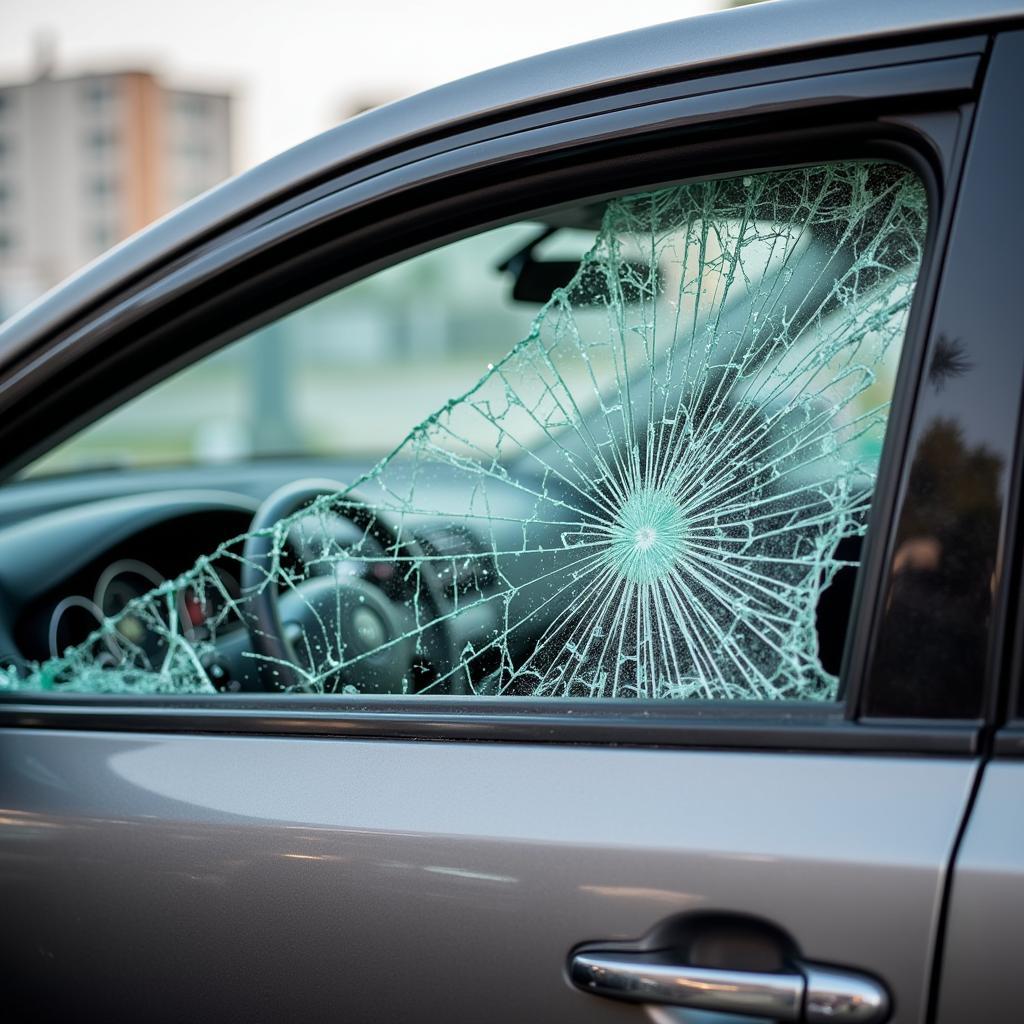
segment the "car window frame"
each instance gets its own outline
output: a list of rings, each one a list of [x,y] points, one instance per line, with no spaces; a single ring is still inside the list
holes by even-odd
[[[1024,351],[1014,342],[1019,316],[1012,289],[988,272],[979,276],[975,270],[993,259],[998,266],[1012,266],[1024,220],[1014,215],[1023,147],[1010,128],[1019,117],[1019,69],[1024,57],[1024,30],[1008,29],[995,36],[986,64],[968,149],[964,153],[963,172],[948,205],[949,237],[936,293],[902,470],[883,563],[890,567],[875,596],[874,622],[860,666],[864,678],[858,694],[858,715],[864,722],[919,717],[977,723],[981,750],[991,753],[993,732],[1006,717],[1006,674],[1012,671],[1014,610],[1016,606],[1022,536],[1018,534],[1024,414]],[[918,516],[931,520],[936,536],[942,536],[935,515],[910,487],[915,461],[923,455],[928,427],[944,420],[955,423],[972,445],[979,436],[992,448],[1002,469],[995,492],[996,539],[991,549],[991,575],[983,579],[990,596],[986,628],[976,651],[980,664],[973,709],[965,710],[954,696],[945,706],[929,706],[921,697],[904,708],[886,704],[891,684],[879,667],[879,650],[886,631],[895,632],[892,598],[898,573],[894,545],[903,526]],[[998,387],[986,389],[971,377],[966,397],[926,374],[947,338],[966,338],[969,364],[998,368]],[[932,606],[949,598],[936,586],[931,595]],[[992,440],[992,423],[1006,426],[996,441]],[[930,680],[922,678],[920,684],[923,694]]]
[[[522,131],[507,121],[506,132],[381,170],[321,185],[243,230],[231,231],[199,251],[172,263],[52,342],[47,349],[0,382],[24,385],[48,361],[59,371],[130,338],[133,351],[160,351],[160,342],[200,321],[202,344],[133,381],[136,393],[180,366],[329,291],[423,250],[538,211],[522,197],[545,195],[547,208],[562,205],[562,198],[596,198],[660,184],[852,157],[885,157],[907,163],[923,176],[932,208],[927,249],[907,332],[841,677],[847,690],[834,705],[815,702],[585,702],[548,698],[408,698],[240,696],[151,698],[25,696],[3,701],[0,722],[96,728],[353,735],[825,749],[904,750],[969,754],[977,749],[978,723],[863,722],[860,695],[891,526],[891,506],[905,468],[904,455],[938,280],[980,72],[979,36],[901,50],[900,60],[879,64],[876,53],[844,54],[830,73],[826,57],[811,75],[784,77],[777,64],[763,71],[760,85],[714,80],[683,96],[614,109]],[[331,260],[330,253],[383,237],[392,224],[408,220],[415,204],[421,236],[413,231],[352,269]],[[453,210],[488,199],[491,218],[454,231]],[[231,320],[238,294],[222,284],[258,295],[263,309]],[[694,173],[667,175],[671,160]],[[98,416],[114,403],[91,408]]]
[[[990,652],[990,681],[985,697],[986,733],[982,736],[983,748],[989,757],[1017,759],[1024,757],[1024,400],[1022,396],[1017,413],[1013,447],[1012,472],[1008,480],[1005,517],[1009,527],[1003,551],[1003,561],[1008,568],[1001,580],[1001,617],[993,634]],[[1004,118],[1019,117],[1019,68],[1024,56],[1024,31],[1007,31],[996,40],[1003,52],[996,48],[992,64],[997,75],[1002,66],[1003,73],[993,93],[992,106],[1002,109]],[[1008,301],[995,309],[995,323],[1005,329],[1015,327],[1013,303]],[[1024,145],[1017,139],[1017,169],[1024,167]],[[1017,225],[1024,225],[1024,216],[1017,214]],[[1006,227],[1007,236],[1013,234],[1013,224]]]

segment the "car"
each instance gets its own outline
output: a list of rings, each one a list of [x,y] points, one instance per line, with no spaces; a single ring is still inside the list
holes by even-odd
[[[0,849],[4,1020],[658,1021],[1016,1022],[1015,956],[1024,938],[1024,801],[1020,494],[1024,349],[1019,342],[1024,5],[1018,0],[838,3],[780,0],[624,34],[511,64],[366,113],[218,187],[114,249],[0,328]]]

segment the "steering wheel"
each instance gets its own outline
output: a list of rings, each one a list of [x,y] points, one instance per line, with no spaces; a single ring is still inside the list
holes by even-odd
[[[408,693],[429,684],[431,678],[452,681],[444,692],[465,693],[465,674],[455,671],[459,660],[445,616],[445,602],[441,584],[418,542],[406,532],[404,539],[382,514],[352,492],[345,493],[345,507],[330,512],[355,524],[367,542],[402,560],[398,565],[420,567],[407,574],[414,582],[403,585],[401,573],[392,573],[396,583],[407,588],[405,598],[351,569],[358,556],[346,560],[343,554],[302,581],[286,586],[278,564],[282,539],[277,524],[325,494],[343,491],[345,486],[330,480],[302,479],[282,487],[269,496],[257,510],[244,544],[240,582],[251,645],[261,662],[261,680],[265,689],[303,691],[311,675],[323,678],[315,692],[353,690],[362,693]],[[373,565],[391,568],[391,562],[379,559]]]

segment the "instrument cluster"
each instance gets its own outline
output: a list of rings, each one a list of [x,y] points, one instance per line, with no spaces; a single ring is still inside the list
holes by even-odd
[[[151,565],[139,559],[121,558],[108,564],[98,576],[92,593],[88,595],[71,594],[61,599],[51,612],[47,636],[49,657],[57,657],[70,645],[79,642],[106,621],[117,618],[116,630],[109,633],[105,640],[113,658],[119,657],[124,646],[139,648],[153,659],[163,645],[160,633],[144,614],[133,614],[133,602],[166,583],[165,577]],[[184,636],[192,640],[204,640],[208,623],[222,614],[225,605],[237,601],[240,595],[239,581],[227,571],[218,569],[224,593],[217,593],[209,587],[201,597],[193,587],[182,588],[173,598],[175,621],[163,624],[179,628]]]

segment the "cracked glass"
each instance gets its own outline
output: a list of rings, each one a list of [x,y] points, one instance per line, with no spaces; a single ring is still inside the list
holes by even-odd
[[[621,197],[520,229],[516,251],[499,268],[516,292],[539,303],[523,337],[395,442],[393,449],[348,484],[302,481],[265,501],[248,533],[218,546],[184,573],[133,598],[83,640],[0,676],[0,689],[109,693],[213,693],[242,688],[288,693],[472,694],[655,699],[836,699],[841,645],[850,611],[848,580],[858,563],[927,224],[925,191],[914,173],[890,163],[847,162],[702,181]],[[589,247],[570,263],[537,256],[563,232],[590,224]]]

